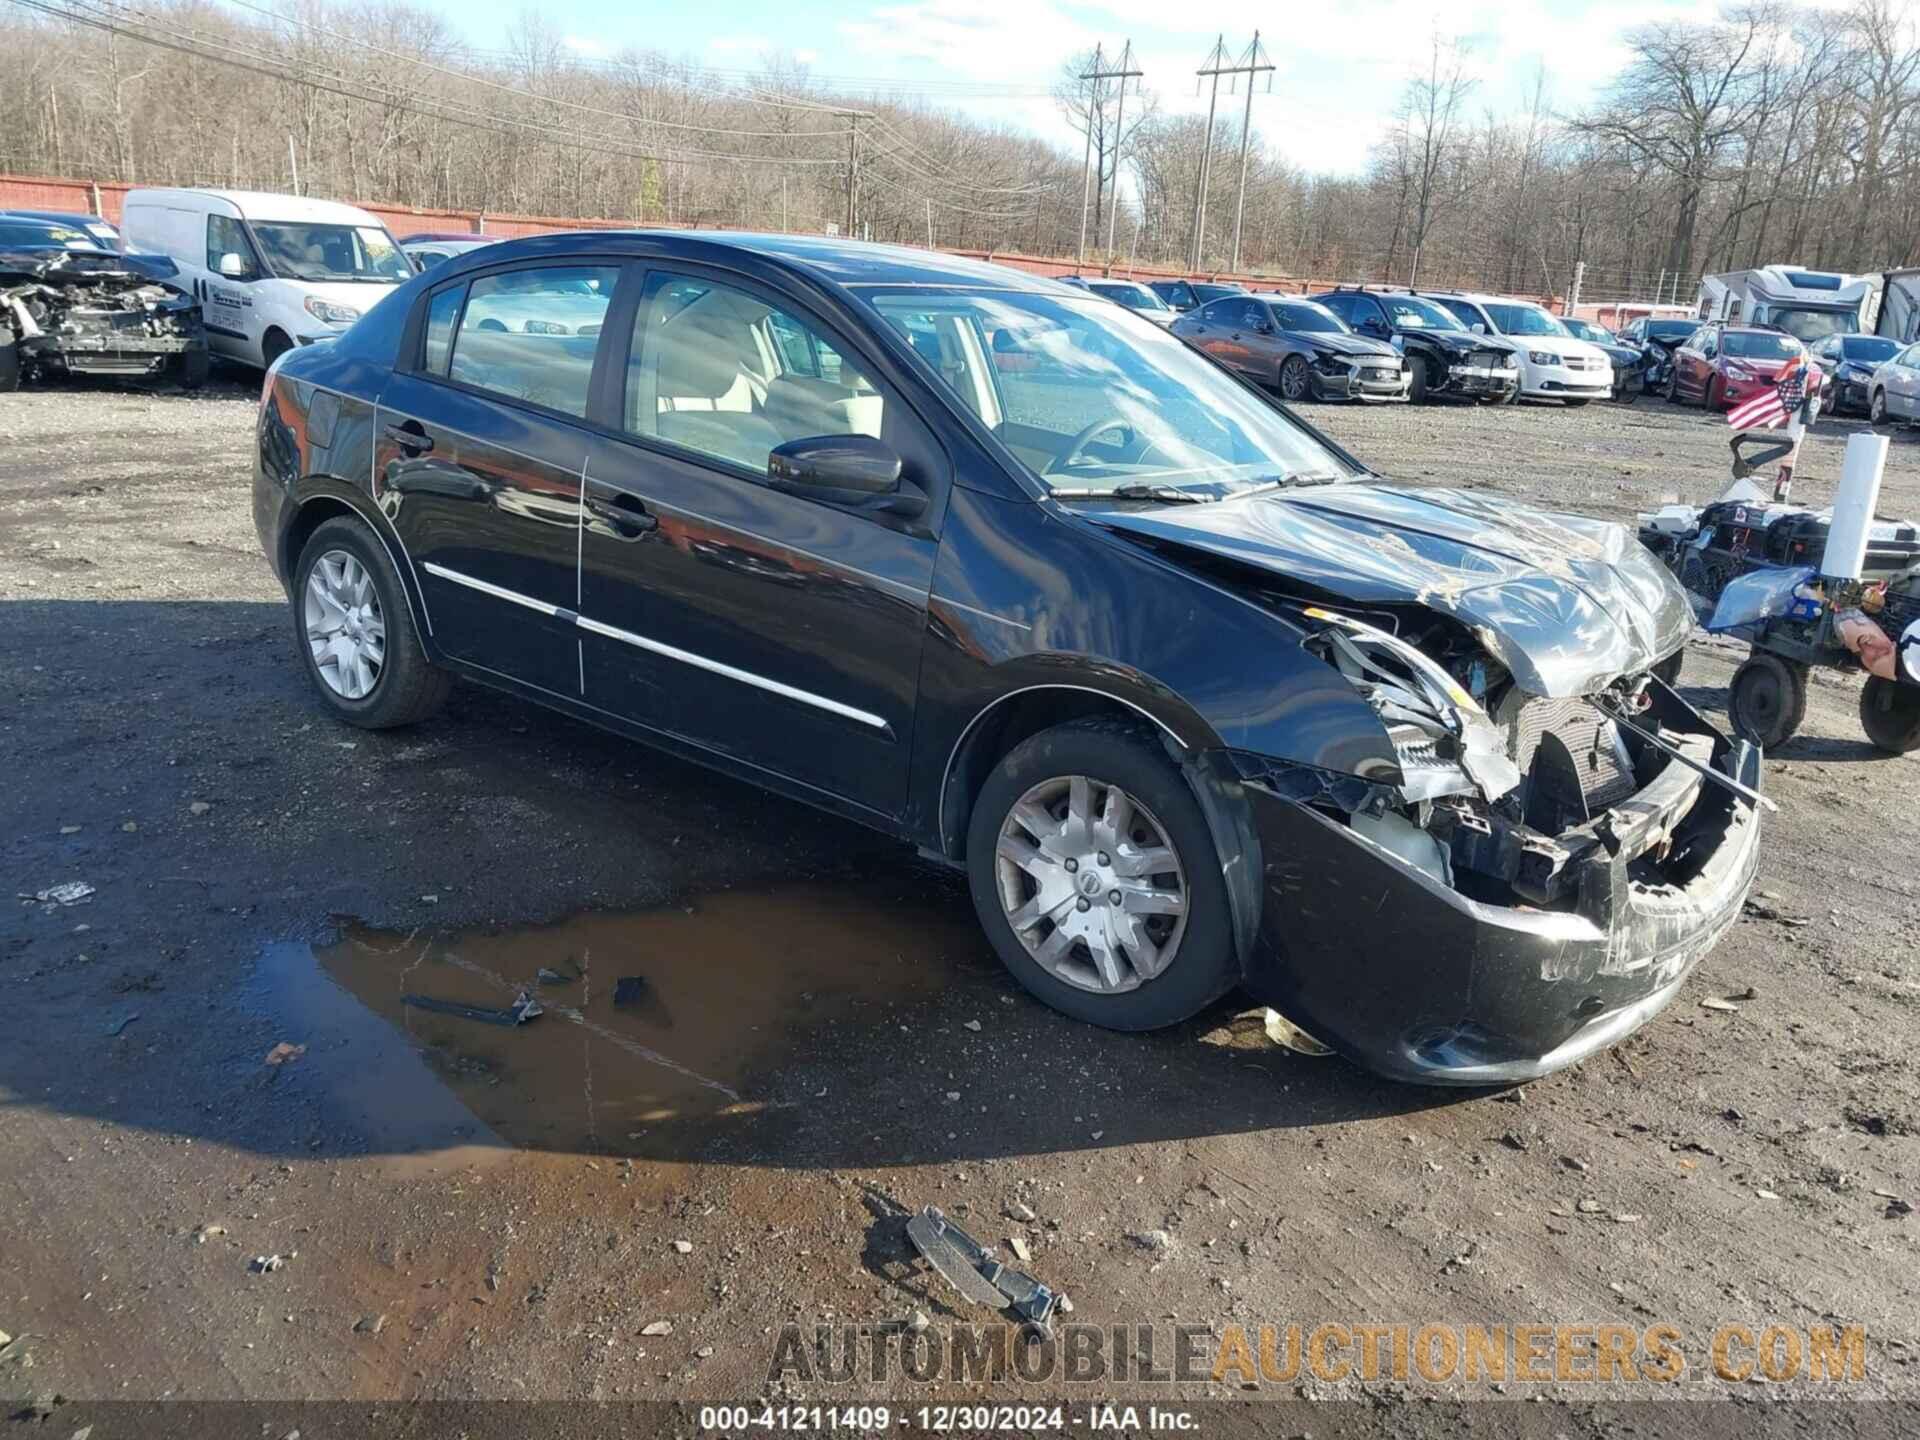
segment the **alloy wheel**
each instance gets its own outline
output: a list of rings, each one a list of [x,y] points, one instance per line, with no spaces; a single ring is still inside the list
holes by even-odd
[[[303,620],[312,661],[321,680],[333,693],[350,700],[364,700],[378,684],[385,661],[386,633],[384,617],[372,577],[357,557],[342,548],[324,551],[309,571],[303,599]]]
[[[1310,386],[1310,380],[1306,363],[1300,356],[1289,357],[1281,369],[1279,378],[1282,397],[1289,401],[1299,401],[1305,399]]]
[[[1174,961],[1187,924],[1188,886],[1180,858],[1161,822],[1121,787],[1079,775],[1051,778],[1029,789],[1003,819],[996,847],[996,884],[1009,926],[1033,959],[1055,979],[1101,995],[1127,992],[1165,972]]]

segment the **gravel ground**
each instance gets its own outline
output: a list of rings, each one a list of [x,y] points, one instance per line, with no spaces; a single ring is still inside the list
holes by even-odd
[[[898,1210],[935,1202],[997,1243],[1017,1236],[1090,1324],[1190,1325],[1603,1323],[1676,1326],[1688,1369],[1668,1396],[1751,1392],[1711,1377],[1707,1345],[1720,1325],[1864,1325],[1867,1370],[1850,1397],[1916,1393],[1920,1084],[1914,1062],[1920,886],[1910,845],[1920,762],[1877,756],[1858,735],[1853,680],[1820,676],[1804,733],[1766,762],[1771,819],[1757,913],[1733,929],[1670,1011],[1612,1053],[1507,1095],[1424,1092],[1276,1049],[1232,1000],[1172,1034],[1126,1038],[1079,1027],[1015,993],[974,931],[963,888],[890,842],[497,695],[463,688],[443,717],[416,731],[369,736],[330,724],[307,698],[282,600],[256,548],[246,490],[254,385],[227,383],[193,398],[74,388],[0,398],[0,770],[11,788],[0,868],[27,894],[73,879],[96,887],[84,905],[19,902],[0,918],[0,1331],[0,1397],[240,1399],[1058,1395],[1056,1385],[766,1380],[781,1326],[981,1319],[910,1263]],[[1724,483],[1725,427],[1647,401],[1634,408],[1312,408],[1313,420],[1395,479],[1477,486],[1615,519]],[[1258,1397],[1366,1395],[1377,1408],[1432,1397],[1600,1393],[1595,1385],[1302,1377]],[[402,994],[500,1006],[545,966],[548,1015],[516,1031],[418,1010]],[[1829,495],[1849,422],[1823,422],[1802,463],[1802,497]],[[1106,1381],[1097,1396],[1246,1398],[1234,1380]],[[1896,438],[1883,512],[1920,513],[1915,441]],[[1715,708],[1738,653],[1702,641],[1684,683]],[[1401,1433],[1438,1433],[1430,1407],[1384,1417]]]

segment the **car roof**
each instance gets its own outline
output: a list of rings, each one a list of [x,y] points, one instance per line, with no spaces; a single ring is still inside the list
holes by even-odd
[[[267,223],[346,224],[350,225],[381,224],[377,217],[358,207],[341,202],[280,193],[192,187],[142,188],[128,192],[127,201],[179,201],[188,197],[217,200],[236,209],[244,219]]]
[[[647,229],[575,231],[504,240],[450,259],[431,273],[447,277],[516,260],[580,253],[703,260],[724,265],[748,257],[832,287],[983,288],[1053,294],[1065,288],[1059,281],[979,260],[911,247],[824,237],[761,233]]]

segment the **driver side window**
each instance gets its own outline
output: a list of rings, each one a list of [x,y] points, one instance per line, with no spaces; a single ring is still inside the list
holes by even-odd
[[[636,435],[656,439],[765,475],[770,451],[790,441],[829,435],[882,436],[886,400],[878,388],[815,327],[741,289],[699,278],[654,274],[638,309],[625,386],[625,429]]]

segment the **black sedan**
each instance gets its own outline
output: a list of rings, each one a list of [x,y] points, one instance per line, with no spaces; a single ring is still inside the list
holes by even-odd
[[[1148,281],[1148,287],[1175,311],[1185,313],[1214,300],[1247,293],[1245,286],[1234,282],[1214,282],[1179,280]]]
[[[1411,376],[1399,352],[1389,343],[1355,335],[1330,311],[1310,301],[1246,294],[1212,301],[1174,321],[1172,333],[1260,385],[1276,388],[1290,403],[1316,399],[1406,401]]]
[[[1065,1013],[1121,1030],[1164,1026],[1194,1014],[1237,983],[1352,1057],[1397,1077],[1479,1084],[1539,1075],[1615,1042],[1662,1008],[1741,907],[1758,858],[1757,752],[1720,736],[1650,672],[1684,643],[1692,617],[1674,577],[1618,526],[1539,512],[1486,493],[1396,489],[1273,400],[1140,316],[1078,290],[954,256],[801,237],[610,232],[519,239],[453,258],[397,288],[337,341],[280,357],[262,389],[253,495],[262,546],[289,593],[294,653],[328,712],[363,728],[402,725],[431,715],[456,676],[490,685],[875,827],[965,870],[985,936],[1023,986]],[[601,316],[562,335],[502,321],[601,296]]]
[[[1903,347],[1897,342],[1877,335],[1844,334],[1830,336],[1810,347],[1809,353],[1829,382],[1824,391],[1823,402],[1836,413],[1869,413],[1871,384],[1874,371],[1897,355]]]

